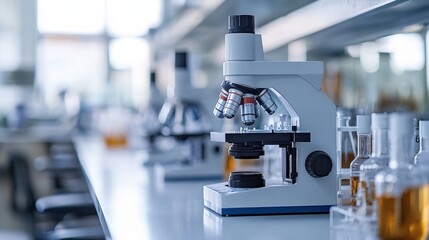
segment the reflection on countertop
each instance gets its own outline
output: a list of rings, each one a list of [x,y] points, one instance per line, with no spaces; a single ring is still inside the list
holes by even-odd
[[[112,239],[172,239],[233,239],[261,239],[269,236],[270,239],[329,239],[329,215],[325,214],[315,215],[289,215],[267,216],[222,217],[203,207],[203,186],[213,182],[205,181],[165,182],[160,180],[155,168],[142,167],[141,150],[137,151],[128,149],[108,149],[104,144],[101,138],[97,136],[86,137],[76,136],[74,141],[79,158],[88,182],[91,187],[105,230]]]

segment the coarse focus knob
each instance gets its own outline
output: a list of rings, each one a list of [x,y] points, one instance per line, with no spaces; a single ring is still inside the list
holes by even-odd
[[[315,151],[313,152],[307,156],[305,163],[305,167],[310,176],[317,178],[328,176],[332,169],[332,161],[328,154],[322,151]]]
[[[251,171],[234,171],[236,172],[231,172],[229,178],[229,187],[236,188],[255,188],[264,187],[265,185],[265,181],[261,172]]]
[[[228,28],[228,32],[231,33],[255,33],[254,15],[231,15],[230,17],[229,15]]]

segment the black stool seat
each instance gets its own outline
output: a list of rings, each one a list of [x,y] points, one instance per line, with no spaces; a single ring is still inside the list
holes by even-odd
[[[36,211],[40,213],[45,213],[59,215],[64,215],[68,213],[72,213],[80,215],[96,215],[96,210],[93,204],[91,197],[88,193],[66,193],[64,194],[58,194],[39,198],[35,204]]]

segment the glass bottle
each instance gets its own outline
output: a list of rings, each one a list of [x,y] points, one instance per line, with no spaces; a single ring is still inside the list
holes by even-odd
[[[340,142],[341,140],[341,148],[338,148],[337,151],[341,151],[341,159],[339,169],[349,168],[351,163],[356,156],[355,139],[351,131],[347,131],[343,132],[340,132],[337,137]],[[342,107],[338,107],[337,110],[337,127],[349,127],[352,114],[350,110]]]
[[[420,150],[416,155],[414,160],[416,167],[422,169],[423,167],[425,171],[429,169],[429,121],[420,121],[419,124],[419,134],[420,140],[419,144],[420,146]]]
[[[375,199],[375,177],[378,172],[387,168],[389,159],[389,141],[388,137],[389,123],[388,115],[385,113],[373,113],[371,116],[372,142],[372,153],[370,158],[363,163],[360,167],[360,184],[359,188],[363,189],[363,198],[361,202],[363,206],[368,206],[371,214],[374,214],[373,208]]]
[[[389,118],[389,122],[390,128],[389,133],[391,158],[390,159],[388,168],[378,173],[375,178],[378,225],[378,234],[381,239],[426,239],[428,233],[429,203],[429,189],[427,179],[422,173],[415,168],[410,167],[413,160],[411,153],[413,130],[413,122],[411,114],[401,113],[392,113]]]
[[[413,124],[414,128],[412,144],[412,157],[415,157],[419,151],[420,150],[420,146],[419,141],[420,141],[419,132],[419,120],[418,122],[417,118],[413,118]]]
[[[358,150],[356,158],[351,162],[350,167],[350,187],[351,191],[350,200],[350,206],[356,206],[356,199],[358,190],[360,171],[360,167],[362,163],[370,157],[371,143],[370,115],[357,115],[357,126],[358,146]]]

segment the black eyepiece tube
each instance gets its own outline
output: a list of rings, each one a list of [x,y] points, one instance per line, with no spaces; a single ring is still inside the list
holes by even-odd
[[[229,16],[228,25],[228,32],[231,33],[255,33],[255,25],[254,16],[252,15],[231,15]]]

